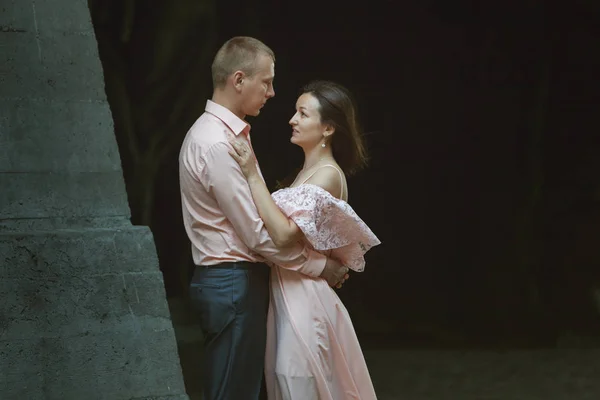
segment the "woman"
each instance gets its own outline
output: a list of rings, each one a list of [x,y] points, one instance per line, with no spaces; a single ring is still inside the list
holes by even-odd
[[[240,165],[251,189],[255,204],[274,243],[280,248],[299,240],[308,241],[315,249],[337,259],[354,271],[362,271],[364,267],[364,252],[381,243],[347,203],[347,190],[345,174],[350,174],[365,165],[366,155],[356,123],[355,108],[348,91],[339,84],[318,80],[306,86],[297,101],[295,114],[290,121],[292,128],[291,142],[301,147],[305,155],[304,166],[290,187],[270,194],[258,171],[253,154],[246,141],[240,139],[232,140],[235,152],[230,153]],[[271,299],[269,309],[265,372],[269,399],[327,400],[352,399],[368,400],[376,397],[362,352],[348,313],[337,295],[324,279],[311,277],[275,266],[271,267]]]

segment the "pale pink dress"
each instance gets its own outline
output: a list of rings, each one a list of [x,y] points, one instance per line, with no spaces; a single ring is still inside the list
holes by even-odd
[[[367,400],[376,399],[374,388],[356,335],[349,314],[334,290],[322,278],[312,278],[300,273],[275,266],[271,268],[271,294],[268,316],[267,345],[265,367],[268,400],[345,400],[356,399]],[[363,271],[365,263],[363,254],[381,242],[345,201],[337,199],[320,187],[305,183],[295,187],[286,188],[273,193],[273,198],[284,214],[293,219],[304,234],[307,240],[316,250],[337,258],[354,271]]]

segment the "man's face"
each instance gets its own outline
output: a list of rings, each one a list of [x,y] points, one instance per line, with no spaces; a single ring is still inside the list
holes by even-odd
[[[245,77],[242,89],[241,110],[244,115],[256,116],[259,115],[261,109],[267,101],[275,95],[273,81],[275,76],[273,59],[267,55],[260,55],[257,60],[257,69],[255,74],[251,77]]]

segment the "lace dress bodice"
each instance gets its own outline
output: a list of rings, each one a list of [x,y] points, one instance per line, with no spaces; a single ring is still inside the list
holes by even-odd
[[[271,194],[277,205],[287,217],[292,219],[305,235],[306,239],[315,250],[322,252],[331,251],[331,256],[337,259],[349,268],[358,272],[363,271],[365,266],[364,254],[374,246],[380,244],[379,240],[371,230],[356,213],[347,202],[336,198],[321,187],[311,184],[304,183],[300,185],[279,190]]]

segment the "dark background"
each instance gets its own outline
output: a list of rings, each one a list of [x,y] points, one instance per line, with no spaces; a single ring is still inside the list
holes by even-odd
[[[179,0],[171,3],[128,0],[90,0],[123,167],[134,224],[149,225],[153,231],[169,297],[185,297],[191,266],[189,243],[182,226],[176,158],[183,137],[211,97],[210,64],[218,47],[233,35],[249,35],[261,39],[276,52],[275,96],[257,118],[251,118],[254,147],[269,187],[301,165],[302,152],[289,143],[289,121],[300,87],[313,79],[331,79],[348,87],[356,96],[371,157],[370,168],[349,179],[350,203],[383,242],[368,253],[365,273],[354,274],[340,292],[363,343],[393,345],[459,346],[472,345],[552,346],[566,333],[593,336],[600,332],[600,128],[598,120],[600,9],[597,2],[581,0],[554,6],[537,0],[487,2],[427,0],[361,2],[354,6],[344,2],[216,1]]]

